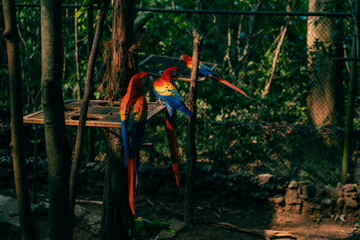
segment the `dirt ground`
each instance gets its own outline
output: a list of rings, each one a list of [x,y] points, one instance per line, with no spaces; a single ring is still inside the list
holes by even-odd
[[[360,236],[355,233],[349,234],[354,228],[354,222],[359,218],[346,219],[346,222],[332,220],[329,216],[309,216],[277,211],[270,206],[262,203],[253,203],[252,206],[245,206],[240,203],[241,207],[233,206],[217,206],[215,202],[198,201],[195,213],[195,222],[191,225],[185,225],[174,235],[170,235],[171,239],[180,240],[220,240],[224,239],[239,240],[274,239],[346,239],[350,240],[360,239]],[[153,199],[149,196],[140,195],[136,197],[136,217],[141,217],[151,220],[158,220],[172,224],[172,226],[182,225],[183,215],[183,202],[171,202],[158,199]],[[48,231],[47,212],[42,211],[34,213],[34,219],[37,239],[45,239]],[[77,225],[74,231],[74,240],[98,240],[99,236],[94,233],[86,223],[82,222]],[[78,203],[90,213],[101,216],[102,205],[101,204],[101,196],[89,196],[81,194],[78,198],[96,200],[97,204],[91,203]],[[19,233],[15,233],[13,227],[0,224],[0,240],[20,239]],[[0,193],[14,197],[16,193],[11,189],[1,189]],[[150,236],[145,240],[158,239],[163,239],[162,237]],[[41,200],[46,200],[46,193],[42,193]]]
[[[191,225],[186,225],[170,239],[183,240],[220,240],[224,239],[243,240],[250,240],[263,239],[267,236],[271,239],[353,239],[360,239],[360,235],[353,234],[349,234],[354,228],[353,222],[357,219],[349,219],[345,222],[339,221],[335,221],[327,217],[308,216],[283,212],[277,212],[267,206],[254,206],[247,208],[237,208],[233,206],[229,207],[224,206],[220,207],[212,206],[207,202],[198,202],[195,214],[195,222]],[[178,223],[182,221],[183,203],[173,203],[151,200],[145,196],[141,196],[136,199],[136,216],[140,216],[152,220],[159,220],[169,223]],[[89,211],[99,214],[101,213],[101,205],[95,204],[83,204]],[[95,240],[99,238],[94,236],[87,238],[83,238],[81,231],[76,234],[78,239],[84,239]],[[279,235],[271,234],[273,232],[267,230],[279,231]]]

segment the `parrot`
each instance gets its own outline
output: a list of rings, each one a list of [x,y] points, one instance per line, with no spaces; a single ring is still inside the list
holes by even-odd
[[[164,230],[171,233],[175,234],[177,232],[169,227],[171,225],[160,221],[153,220],[155,221],[150,221],[141,217],[138,217],[135,221],[135,226],[136,234],[139,236],[150,236],[158,234],[160,231]]]
[[[215,73],[211,70],[204,64],[200,62],[198,72],[199,74],[211,77],[214,79],[215,79],[224,84],[237,91],[246,97],[250,99],[250,97],[243,91],[238,88]],[[184,55],[180,55],[179,60],[180,62],[184,62],[189,69],[192,69],[192,59],[190,56],[183,54]]]
[[[179,94],[173,81],[173,78],[178,78],[179,69],[175,67],[171,67],[162,72],[161,77],[153,83],[153,88],[155,95],[166,103],[165,119],[167,135],[169,143],[171,156],[172,160],[172,165],[176,180],[177,187],[181,186],[180,185],[180,173],[178,155],[177,135],[176,124],[176,110],[179,110],[184,113],[189,117],[193,117],[193,113],[186,107],[181,98]]]
[[[130,81],[126,93],[122,99],[120,105],[120,111],[121,131],[123,144],[125,153],[124,156],[124,165],[127,169],[129,197],[129,203],[132,213],[135,214],[134,205],[134,187],[136,184],[135,172],[136,173],[135,159],[140,150],[140,142],[143,135],[144,135],[148,111],[148,107],[146,99],[144,95],[144,87],[143,85],[147,83],[149,73],[145,72],[140,72],[133,76]]]

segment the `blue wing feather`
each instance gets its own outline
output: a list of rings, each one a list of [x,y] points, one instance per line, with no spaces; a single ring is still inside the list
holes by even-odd
[[[193,116],[192,112],[189,110],[187,108],[183,102],[182,101],[180,96],[178,92],[174,91],[170,91],[174,94],[168,96],[164,96],[157,93],[154,88],[154,92],[157,97],[161,99],[168,105],[174,108],[179,110],[188,116],[191,117]],[[172,111],[173,110],[169,109],[168,110],[171,117],[173,115]],[[168,108],[168,106],[166,107]]]
[[[201,63],[200,66],[199,70],[198,71],[199,74],[204,75],[211,75],[217,78],[220,78],[220,76],[215,73],[209,68],[205,65]]]
[[[127,131],[127,121],[121,121],[121,125],[122,139],[125,153],[124,156],[124,165],[126,168],[127,164],[127,158],[131,157],[130,156],[129,141],[129,137]]]

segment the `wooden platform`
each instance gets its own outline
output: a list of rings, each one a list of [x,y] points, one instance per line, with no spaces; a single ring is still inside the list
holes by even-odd
[[[119,128],[121,127],[119,111],[120,109],[120,101],[111,102],[100,100],[91,100],[89,105],[87,117],[86,126],[101,127],[114,127]],[[65,114],[65,124],[72,126],[77,126],[79,122],[81,100],[68,100],[64,102]],[[27,115],[23,117],[23,122],[26,123],[40,124],[44,124],[44,115],[42,110],[37,112]],[[148,104],[148,121],[163,110],[165,109],[165,105],[160,103],[150,102]]]
[[[190,81],[191,70],[186,67],[184,63],[179,62],[179,60],[180,59],[171,57],[155,55],[151,55],[139,63],[139,71],[142,72],[148,72],[149,74],[157,76],[161,76],[160,72],[170,67],[176,67],[180,69],[178,80],[186,81]],[[201,62],[204,64],[212,70],[216,68],[217,64],[205,62]],[[204,81],[206,77],[200,77],[199,76],[198,81]]]

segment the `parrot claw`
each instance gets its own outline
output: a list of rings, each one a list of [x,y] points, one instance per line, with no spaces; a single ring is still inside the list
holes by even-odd
[[[154,103],[157,104],[165,104],[165,102],[163,100],[159,99]]]

